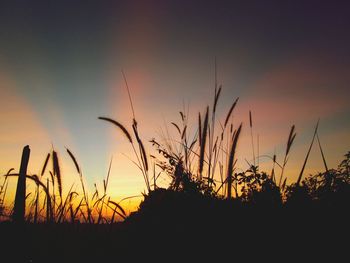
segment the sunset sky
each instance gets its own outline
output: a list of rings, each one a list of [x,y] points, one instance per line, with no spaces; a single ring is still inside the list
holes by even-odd
[[[115,127],[96,118],[100,116],[112,117],[130,128],[132,123],[132,114],[121,71],[123,69],[129,82],[139,128],[149,153],[154,150],[148,140],[159,137],[159,130],[172,121],[180,122],[179,110],[188,104],[192,118],[196,118],[199,111],[203,113],[207,104],[211,105],[214,92],[214,60],[217,60],[218,81],[223,87],[218,110],[222,122],[234,99],[240,97],[234,116],[236,125],[243,121],[242,135],[238,148],[238,157],[241,168],[247,168],[244,159],[252,159],[248,113],[252,110],[255,138],[259,133],[260,155],[273,155],[275,151],[281,163],[290,127],[295,123],[297,135],[286,170],[289,182],[295,180],[300,170],[312,137],[314,126],[320,117],[319,135],[330,167],[335,167],[350,148],[350,110],[349,103],[350,87],[350,4],[346,1],[283,1],[258,1],[0,1],[0,173],[4,174],[12,167],[18,170],[23,146],[30,144],[31,154],[28,173],[39,173],[48,152],[54,147],[59,153],[66,188],[74,182],[78,184],[79,178],[65,150],[66,146],[75,154],[91,192],[95,182],[100,188],[108,170],[109,161],[113,157],[109,194],[116,199],[139,194],[145,190],[142,176],[127,157],[134,158],[129,143]],[[318,148],[314,147],[305,174],[324,170]],[[261,167],[270,172],[271,160],[260,158]],[[195,121],[192,132],[197,128]]]

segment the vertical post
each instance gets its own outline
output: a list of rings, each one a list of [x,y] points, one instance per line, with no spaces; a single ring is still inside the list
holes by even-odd
[[[26,185],[26,180],[27,168],[29,160],[30,154],[30,150],[29,145],[28,145],[23,148],[20,169],[17,185],[15,200],[13,216],[13,221],[16,222],[20,223],[24,222],[25,208]]]

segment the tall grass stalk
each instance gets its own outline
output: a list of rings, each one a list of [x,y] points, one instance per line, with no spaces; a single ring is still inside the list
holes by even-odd
[[[256,166],[255,151],[254,143],[253,132],[253,124],[251,111],[249,111],[249,121],[250,129],[251,141],[252,149],[253,163],[254,167]]]
[[[306,166],[306,164],[308,160],[309,155],[311,151],[314,141],[315,138],[317,133],[319,122],[319,120],[318,120],[316,125],[315,128],[312,140],[310,145],[306,156],[301,170],[297,180],[296,185],[299,186],[300,184],[303,173]]]
[[[199,178],[201,181],[203,177],[202,172],[203,174],[203,168],[205,155],[205,151],[207,138],[208,127],[208,123],[209,105],[206,110],[205,118],[204,121],[203,125],[203,129],[201,132],[201,136],[200,141],[201,139],[200,145],[200,149],[199,164],[199,168],[198,175],[199,173]]]
[[[235,158],[235,154],[239,137],[239,136],[241,132],[242,124],[240,124],[239,128],[236,130],[235,130],[233,134],[231,147],[229,157],[229,161],[227,171],[227,198],[230,199],[231,199],[232,195],[231,191],[232,187],[232,176],[234,169]]]
[[[104,117],[98,117],[98,119],[106,121],[111,123],[117,126],[124,134],[128,139],[132,147],[132,148],[137,160],[137,165],[141,171],[148,191],[150,191],[150,187],[148,175],[148,162],[147,157],[144,146],[139,136],[137,128],[137,124],[136,120],[133,120],[133,124],[132,127],[139,147],[139,151],[140,153],[138,154],[134,145],[133,140],[130,134],[124,126],[118,122],[110,118]]]
[[[289,155],[291,148],[292,145],[296,136],[295,127],[295,125],[292,125],[288,138],[287,142],[286,151],[284,157],[283,163],[281,171],[280,179],[278,185],[280,188],[282,181],[284,172],[286,164],[287,164]],[[274,157],[274,164],[276,161],[276,157]]]
[[[209,138],[209,150],[208,163],[208,186],[210,186],[213,181],[214,176],[215,172],[215,159],[213,163],[212,162],[212,157],[214,153],[214,160],[215,158],[215,153],[216,153],[214,140],[215,136],[215,128],[216,110],[221,92],[222,89],[221,84],[218,88],[217,75],[217,67],[216,58],[215,60],[215,84],[214,97],[212,113],[211,124],[211,130]]]
[[[85,202],[86,207],[87,215],[88,222],[92,223],[93,222],[89,202],[88,194],[85,188],[82,171],[78,163],[76,158],[72,152],[67,148],[66,147],[67,152],[71,158],[79,175],[81,186],[83,193],[83,198]]]
[[[323,163],[325,168],[326,173],[328,174],[329,172],[328,166],[326,160],[321,144],[318,133],[317,131],[316,135],[320,151],[322,158]]]

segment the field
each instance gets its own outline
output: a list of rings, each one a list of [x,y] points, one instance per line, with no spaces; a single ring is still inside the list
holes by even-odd
[[[69,1],[12,1],[0,3],[0,263],[156,262],[207,262],[218,263],[273,262],[349,262],[350,230],[350,33],[350,1],[281,0],[179,1],[164,0],[94,1],[79,0]]]
[[[117,128],[129,142],[135,156],[135,163],[144,179],[147,190],[137,211],[127,215],[121,204],[112,201],[106,194],[109,180],[109,171],[103,182],[103,192],[96,191],[91,195],[85,189],[83,175],[76,157],[68,148],[67,153],[71,158],[80,177],[81,192],[69,190],[65,197],[62,193],[62,179],[57,152],[53,150],[47,155],[41,174],[35,175],[26,172],[30,154],[30,146],[24,146],[19,173],[15,173],[13,169],[3,176],[0,194],[1,199],[1,254],[10,262],[99,262],[137,259],[142,254],[154,260],[164,257],[181,260],[190,259],[252,259],[275,255],[284,255],[304,253],[308,256],[315,257],[321,254],[332,256],[332,249],[340,249],[348,233],[350,189],[350,152],[346,154],[344,159],[335,170],[328,167],[319,136],[317,123],[310,145],[296,182],[287,185],[284,171],[296,136],[295,125],[291,127],[287,140],[283,163],[277,163],[275,155],[271,157],[272,170],[268,172],[260,171],[256,162],[258,153],[253,140],[253,119],[249,111],[249,129],[251,133],[253,161],[245,172],[236,168],[236,150],[243,124],[234,125],[231,116],[238,102],[238,97],[232,104],[223,123],[216,123],[216,109],[222,88],[216,86],[211,110],[207,107],[204,115],[199,114],[196,134],[190,136],[187,132],[189,125],[186,113],[180,112],[182,123],[170,123],[178,133],[178,138],[163,138],[161,143],[152,138],[158,157],[146,153],[144,144],[138,131],[138,122],[133,115],[132,133],[118,121],[105,117],[98,117]],[[314,175],[304,176],[304,170],[312,147],[318,147],[324,166],[324,172]],[[11,208],[4,201],[9,180],[14,177],[18,179],[14,204]],[[156,167],[172,179],[167,187],[157,186]],[[26,184],[34,184],[35,192],[26,192]]]

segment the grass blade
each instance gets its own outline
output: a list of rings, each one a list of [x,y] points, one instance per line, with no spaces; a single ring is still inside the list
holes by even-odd
[[[202,179],[202,175],[204,160],[205,150],[207,133],[208,129],[208,123],[209,107],[207,107],[206,113],[204,121],[201,141],[200,148],[199,168],[199,173],[200,179]]]
[[[315,137],[317,133],[319,122],[319,120],[316,125],[312,140],[306,156],[301,170],[296,183],[298,185],[300,185],[301,180],[306,164],[310,153],[314,142]]]

